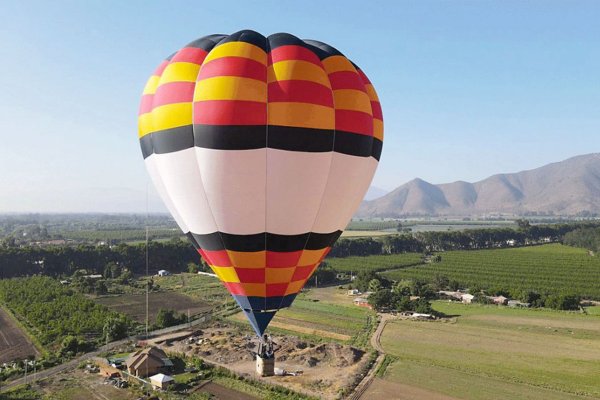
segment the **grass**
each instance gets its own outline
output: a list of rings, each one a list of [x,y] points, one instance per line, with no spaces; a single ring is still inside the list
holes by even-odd
[[[600,317],[547,310],[510,309],[505,307],[468,305],[440,302],[435,302],[434,307],[437,311],[459,316],[452,322],[437,322],[395,321],[388,324],[381,339],[385,352],[399,359],[389,365],[383,377],[389,381],[406,384],[448,395],[468,399],[570,399],[600,396],[599,364],[600,352]]]
[[[332,287],[313,289],[299,295],[290,308],[281,309],[276,315],[269,326],[269,330],[285,334],[292,334],[316,341],[331,340],[354,345],[360,347],[366,347],[374,324],[374,313],[369,309],[353,306],[352,298],[345,295],[345,291]],[[230,320],[247,323],[246,319],[240,312],[229,317]]]
[[[383,276],[394,280],[419,278],[429,280],[438,273],[467,286],[476,285],[486,288],[503,288],[509,290],[535,290],[542,293],[568,292],[594,299],[600,299],[600,257],[590,256],[586,250],[555,244],[517,248],[470,251],[452,251],[441,253],[442,262],[422,265],[384,272]]]

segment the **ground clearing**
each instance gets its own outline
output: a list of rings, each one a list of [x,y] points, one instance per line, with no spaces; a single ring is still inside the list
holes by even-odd
[[[454,304],[435,302],[434,309],[457,317],[445,321],[425,322],[402,320],[391,321],[384,331],[381,342],[385,352],[399,358],[386,369],[384,380],[397,384],[405,385],[459,399],[488,400],[513,398],[526,399],[588,399],[600,397],[600,364],[600,317],[594,316],[545,310],[524,310],[501,307]],[[371,390],[379,390],[376,382]]]
[[[211,305],[201,300],[197,300],[179,293],[171,292],[151,292],[148,299],[149,305],[148,309],[151,323],[154,319],[160,309],[169,309],[186,314],[188,313],[192,316],[207,312],[213,309]],[[146,314],[146,296],[143,294],[124,294],[124,295],[101,297],[95,299],[95,301],[111,309],[125,314],[139,322],[145,322]]]
[[[40,355],[38,351],[26,335],[7,312],[0,306],[0,363],[7,363],[14,360],[22,360],[27,357]]]
[[[357,379],[368,360],[368,356],[365,351],[351,346],[329,341],[325,343],[316,343],[288,334],[283,335],[273,334],[273,340],[276,345],[276,367],[292,372],[301,371],[298,376],[277,376],[262,378],[256,376],[254,354],[258,341],[254,334],[247,335],[237,327],[227,324],[204,329],[192,338],[179,341],[173,341],[161,347],[168,353],[185,354],[189,356],[198,356],[210,362],[244,375],[271,384],[281,385],[319,398],[328,399],[338,398],[339,391],[347,387]],[[216,377],[215,383],[238,390],[243,389],[235,385],[236,380]],[[265,398],[264,393],[243,390],[258,398]]]

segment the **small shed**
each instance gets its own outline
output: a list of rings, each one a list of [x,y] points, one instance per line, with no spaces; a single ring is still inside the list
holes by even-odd
[[[474,295],[470,294],[462,294],[461,297],[461,301],[465,304],[470,304],[472,301],[474,297]]]
[[[162,276],[166,276],[170,275],[170,272],[166,270],[163,269],[158,271],[158,275],[162,277]]]
[[[347,295],[349,296],[353,296],[360,295],[360,291],[357,289],[350,289],[349,291],[348,289]]]
[[[501,305],[506,305],[509,299],[506,297],[501,295],[499,296],[492,297],[490,298],[494,304]]]
[[[358,297],[360,298],[355,298],[353,301],[354,305],[367,308],[372,309],[371,305],[369,304],[367,299],[366,298]]]
[[[160,373],[150,377],[150,382],[153,388],[155,389],[159,389],[164,390],[168,388],[174,382],[174,378],[168,375],[162,374],[164,373]]]

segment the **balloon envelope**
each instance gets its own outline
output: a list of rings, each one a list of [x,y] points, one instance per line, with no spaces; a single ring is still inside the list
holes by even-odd
[[[383,143],[383,119],[377,95],[366,74],[334,48],[321,42],[299,39],[291,34],[279,33],[266,37],[254,31],[246,30],[229,35],[209,35],[192,42],[163,61],[149,79],[144,89],[138,119],[140,143],[148,171],[162,199],[180,227],[241,307],[258,335],[262,335],[276,311],[290,305],[344,229],[366,193],[378,163]]]

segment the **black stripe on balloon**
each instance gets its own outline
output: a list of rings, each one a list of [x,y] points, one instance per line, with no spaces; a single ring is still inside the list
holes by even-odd
[[[228,36],[219,42],[219,45],[230,42],[244,42],[249,43],[258,47],[267,52],[266,43],[266,38],[261,34],[255,31],[251,30],[242,30]]]
[[[290,45],[294,45],[304,47],[310,50],[310,47],[302,40],[295,36],[288,33],[277,33],[270,35],[267,39],[269,43],[270,51],[282,46]]]
[[[194,147],[223,150],[245,150],[266,148],[266,126],[195,125],[192,130],[191,126],[179,127],[156,132],[146,135],[140,139],[140,143],[144,159],[154,153],[161,154],[174,152]],[[307,128],[276,126],[268,126],[268,148],[302,152],[328,152],[332,151],[353,156],[367,157],[371,156],[379,160],[382,146],[382,142],[372,137],[343,131],[335,131],[335,144],[334,140],[334,131]]]
[[[198,245],[201,249],[209,251],[232,250],[230,251],[249,252],[264,251],[266,242],[268,251],[281,252],[290,252],[304,250],[317,250],[329,247],[338,239],[343,231],[336,231],[331,233],[307,233],[295,235],[284,235],[268,233],[262,233],[247,235],[236,235],[227,233],[217,232],[206,234],[198,234],[190,233],[193,239],[193,243]]]
[[[214,34],[199,38],[188,44],[184,47],[198,48],[208,52],[218,43],[222,40],[227,37],[227,35],[221,34]]]
[[[194,134],[192,125],[188,125],[186,126],[178,127],[155,132],[144,136],[140,140],[140,144],[144,158],[146,158],[154,153],[160,154],[170,153],[194,147]]]
[[[331,56],[344,56],[341,52],[335,48],[325,43],[319,41],[311,40],[304,40],[305,45],[309,48],[322,60],[323,60]]]

